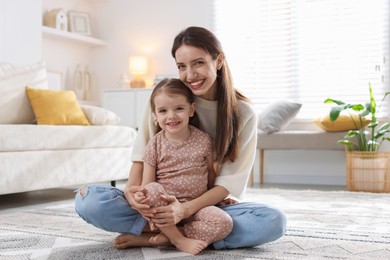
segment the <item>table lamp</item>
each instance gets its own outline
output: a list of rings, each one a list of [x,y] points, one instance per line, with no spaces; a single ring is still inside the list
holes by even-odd
[[[145,85],[145,81],[142,77],[143,74],[146,74],[148,65],[148,62],[146,57],[138,56],[130,56],[129,59],[129,70],[131,74],[135,74],[134,75],[130,82],[130,87],[135,88],[144,88],[146,84]]]

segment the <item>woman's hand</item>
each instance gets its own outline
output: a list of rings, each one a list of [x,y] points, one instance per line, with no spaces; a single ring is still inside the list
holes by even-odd
[[[166,195],[161,195],[161,198],[165,200],[170,204],[168,205],[155,208],[156,209],[156,213],[154,215],[151,219],[153,223],[155,223],[157,227],[166,227],[175,225],[187,217],[186,214],[187,211],[185,205],[179,202],[175,197],[176,196]]]
[[[223,200],[216,205],[219,206],[223,206],[232,204],[236,204],[239,202],[235,200],[230,198],[227,198]]]
[[[144,196],[142,198],[144,188],[141,186],[129,186],[131,187],[125,189],[124,194],[125,192],[125,197],[128,202],[133,209],[138,211],[141,215],[148,219],[149,219],[155,215],[153,214],[157,211],[149,206],[146,203],[150,200]]]

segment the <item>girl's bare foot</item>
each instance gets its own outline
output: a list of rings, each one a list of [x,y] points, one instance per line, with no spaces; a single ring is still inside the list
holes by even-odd
[[[151,237],[149,241],[151,243],[157,245],[171,245],[171,244],[167,236],[162,233],[160,233],[156,235]]]
[[[199,254],[200,252],[208,246],[207,242],[199,240],[184,237],[180,239],[175,243],[174,244],[179,251],[190,253],[190,254],[195,255]]]
[[[152,238],[156,236],[156,233],[143,233],[139,236],[130,234],[126,234],[120,235],[114,239],[114,247],[117,249],[124,249],[132,247],[140,247],[161,246],[172,245],[168,239],[164,240],[164,238],[160,238],[155,241],[156,242],[151,242]]]

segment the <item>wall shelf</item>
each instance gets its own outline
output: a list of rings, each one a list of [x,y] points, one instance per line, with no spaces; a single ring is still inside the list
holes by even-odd
[[[107,42],[103,41],[103,40],[88,36],[86,36],[75,33],[65,31],[61,31],[50,27],[44,26],[42,26],[42,36],[45,38],[60,40],[76,43],[92,47],[102,47],[107,45]]]

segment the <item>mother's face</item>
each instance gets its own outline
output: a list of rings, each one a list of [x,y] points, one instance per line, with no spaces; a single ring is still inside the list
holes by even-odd
[[[222,55],[219,55],[215,61],[209,53],[200,48],[187,45],[183,45],[177,49],[175,55],[176,63],[178,67],[180,79],[187,85],[195,95],[207,100],[217,100],[216,94],[217,92],[216,85],[217,71],[222,65]]]

